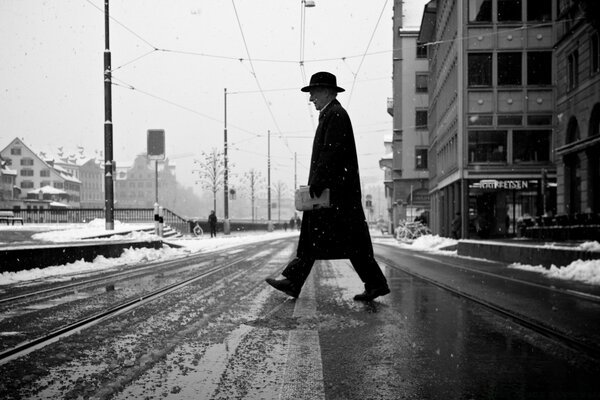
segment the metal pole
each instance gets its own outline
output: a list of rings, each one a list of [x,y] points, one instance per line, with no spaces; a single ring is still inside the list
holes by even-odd
[[[297,155],[295,151],[294,153],[294,190],[296,190],[297,186]]]
[[[158,198],[158,160],[155,160],[155,203],[157,204],[159,203]]]
[[[267,228],[269,232],[273,230],[273,226],[271,220],[271,171],[270,148],[270,129],[268,132],[268,174],[267,178],[268,182],[267,181],[268,191],[268,206],[267,208],[268,214],[267,216],[268,224]]]
[[[225,87],[224,92],[224,234],[226,235],[230,234],[229,216],[228,209],[228,149],[227,126],[227,90]]]
[[[113,176],[113,127],[112,120],[111,69],[111,59],[109,33],[109,0],[105,0],[105,40],[104,63],[104,89],[105,111],[104,134],[104,140],[105,148],[104,152],[105,170],[105,226],[106,230],[114,230],[114,199]]]

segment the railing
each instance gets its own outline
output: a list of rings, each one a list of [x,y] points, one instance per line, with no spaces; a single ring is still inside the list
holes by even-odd
[[[105,214],[103,209],[92,208],[88,209],[33,209],[7,210],[12,211],[16,217],[23,218],[24,223],[87,223],[95,219],[105,219]],[[122,209],[114,209],[114,220],[127,223],[154,223],[154,209],[138,208],[124,208]],[[163,219],[164,223],[184,234],[190,233],[188,221],[167,209],[164,209],[164,214]]]
[[[87,223],[95,219],[105,219],[105,214],[103,209],[93,208],[85,209],[0,209],[0,211],[12,211],[15,217],[21,217],[25,223]],[[114,220],[126,223],[154,223],[154,209],[150,208],[123,208],[121,209],[114,209]],[[163,214],[163,223],[183,234],[191,234],[194,223],[165,208]],[[267,231],[267,221],[258,221],[238,220],[230,219],[230,226],[231,232],[242,231]],[[204,218],[197,221],[205,232],[209,232],[207,219]],[[284,229],[283,223],[272,222],[275,230]],[[219,221],[217,228],[218,232],[223,232],[223,221]]]

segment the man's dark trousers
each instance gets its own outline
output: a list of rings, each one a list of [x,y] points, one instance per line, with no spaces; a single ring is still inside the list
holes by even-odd
[[[387,287],[387,281],[375,259],[370,255],[365,257],[354,257],[350,259],[351,264],[365,285],[365,289],[369,290],[381,287]],[[308,277],[316,260],[311,258],[295,258],[288,264],[282,273],[282,275],[291,281],[300,288]]]

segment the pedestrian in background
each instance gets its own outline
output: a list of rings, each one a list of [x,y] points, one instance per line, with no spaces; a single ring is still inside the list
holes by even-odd
[[[289,225],[290,223],[290,229],[293,230],[294,230],[295,224],[295,217],[292,217],[290,220]]]
[[[304,211],[296,257],[287,265],[282,274],[285,278],[278,280],[270,278],[266,280],[273,287],[293,297],[298,297],[315,261],[319,259],[342,259],[349,258],[355,270],[364,284],[364,292],[355,296],[354,300],[369,301],[389,293],[387,281],[374,257],[370,235],[361,202],[361,188],[355,142],[351,122],[347,113],[336,98],[338,92],[345,90],[337,86],[335,75],[327,72],[318,72],[311,77],[310,84],[300,90],[310,93],[310,100],[320,113],[318,126],[314,137],[308,183],[311,197],[319,197],[326,187],[330,190],[330,208],[326,208]]]
[[[214,210],[211,210],[211,212],[208,218],[209,225],[210,229],[211,238],[217,236],[216,232],[217,222],[217,218]]]
[[[461,235],[461,226],[462,222],[461,217],[461,213],[457,212],[451,223],[452,230],[452,234],[454,239],[459,239]]]

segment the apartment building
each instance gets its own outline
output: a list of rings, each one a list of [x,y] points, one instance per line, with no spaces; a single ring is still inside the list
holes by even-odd
[[[446,236],[451,234],[451,221],[458,212],[462,214],[462,237],[499,237],[517,234],[516,222],[524,216],[537,216],[556,213],[556,172],[554,152],[556,117],[554,84],[556,76],[553,53],[556,40],[556,0],[433,0],[425,6],[418,42],[427,44],[429,57],[429,188],[431,199],[431,227],[434,233]]]
[[[428,150],[429,146],[428,129],[428,88],[429,76],[427,56],[427,47],[418,44],[419,30],[417,26],[412,26],[404,17],[403,1],[395,0],[393,26],[393,98],[388,103],[388,111],[393,117],[392,158],[391,163],[391,181],[388,185],[392,191],[391,219],[395,227],[401,221],[412,221],[418,216],[429,213],[430,206],[428,181],[429,177],[428,164]]]
[[[557,123],[556,152],[558,189],[557,194],[557,205],[558,213],[574,216],[578,214],[600,214],[600,40],[599,36],[600,20],[600,11],[597,0],[582,1],[560,0],[558,6],[558,39],[555,52],[557,71]]]

